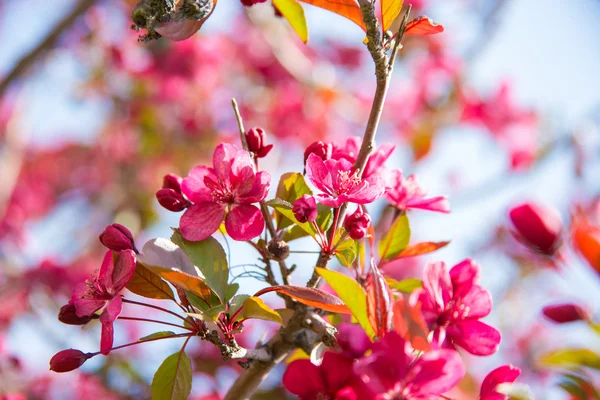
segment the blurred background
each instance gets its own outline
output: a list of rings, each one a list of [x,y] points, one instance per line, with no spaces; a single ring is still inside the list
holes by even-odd
[[[99,268],[104,250],[97,238],[107,224],[118,222],[131,229],[139,246],[152,237],[170,237],[170,226],[177,226],[179,215],[160,208],[154,196],[167,172],[185,176],[194,165],[207,163],[217,142],[237,140],[237,126],[229,100],[237,97],[246,127],[262,127],[275,147],[261,165],[273,175],[302,169],[304,147],[316,140],[342,141],[349,136],[362,135],[375,86],[373,66],[363,43],[364,33],[352,23],[329,12],[306,5],[310,41],[304,46],[268,2],[247,8],[235,1],[222,0],[198,34],[183,42],[140,44],[128,18],[135,1],[123,0],[0,0],[0,345],[0,399],[145,399],[154,370],[178,344],[151,343],[92,360],[76,372],[61,375],[48,372],[48,359],[59,350],[71,347],[95,352],[99,345],[98,323],[81,329],[60,324],[55,316],[67,301],[74,285]],[[426,15],[443,24],[446,32],[437,36],[408,38],[397,62],[377,142],[393,142],[397,148],[389,164],[415,174],[431,194],[448,194],[452,211],[449,215],[416,211],[410,214],[413,241],[453,241],[437,253],[387,265],[385,273],[394,278],[417,277],[428,259],[443,260],[451,266],[470,256],[482,266],[482,285],[492,291],[495,307],[488,320],[504,334],[499,353],[488,359],[465,355],[471,374],[463,381],[458,399],[476,398],[480,381],[488,371],[507,361],[523,369],[521,381],[529,383],[538,399],[593,399],[559,387],[568,372],[539,364],[541,354],[569,346],[600,350],[600,341],[589,323],[556,325],[543,318],[541,308],[557,302],[575,302],[593,313],[600,302],[600,209],[599,205],[600,139],[596,126],[600,119],[600,2],[593,0],[561,1],[513,0],[413,0],[413,15]],[[522,201],[534,201],[557,209],[562,215],[564,244],[560,266],[528,251],[510,236],[507,209]],[[241,370],[233,362],[224,363],[212,345],[196,343],[189,347],[195,369],[193,399],[224,393]],[[239,293],[252,293],[265,285],[244,265],[256,262],[249,246],[231,244],[231,278],[242,285]],[[124,321],[117,324],[116,343],[127,343],[154,331],[149,327]],[[292,281],[302,285],[311,274],[316,254],[293,254],[290,261],[298,265]],[[256,398],[286,399],[279,385],[281,370],[276,370]],[[250,346],[275,328],[274,324],[251,322],[243,335]],[[600,383],[597,370],[579,367],[569,372],[592,385]],[[588,234],[584,242],[571,234],[583,226]],[[316,250],[311,240],[299,241],[299,249]],[[58,39],[46,41],[63,22]],[[371,209],[376,217],[384,205],[375,203]]]

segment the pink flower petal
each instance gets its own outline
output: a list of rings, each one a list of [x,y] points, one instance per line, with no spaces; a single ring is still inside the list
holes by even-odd
[[[75,306],[76,310],[76,315],[81,318],[82,317],[90,316],[105,305],[106,301],[92,298],[87,294],[90,288],[88,287],[87,283],[83,282],[76,285],[73,291],[72,295],[71,300]]]
[[[507,397],[496,392],[496,387],[503,383],[512,383],[517,379],[520,374],[520,369],[510,365],[504,365],[495,369],[488,374],[482,382],[480,394],[480,400],[503,400]]]
[[[321,374],[319,367],[315,366],[307,359],[299,359],[301,360],[296,360],[289,364],[283,376],[282,381],[286,389],[293,394],[303,397],[312,398],[309,396],[322,392],[327,392],[326,384]]]
[[[122,250],[119,255],[113,272],[112,279],[112,292],[115,294],[122,290],[133,277],[135,273],[136,264],[136,260],[135,253],[131,250]]]
[[[181,187],[182,192],[191,201],[195,203],[210,202],[213,200],[212,191],[206,187],[205,180],[206,177],[210,177],[215,178],[212,169],[205,166],[196,166],[190,171],[188,176],[182,180]]]
[[[271,176],[269,172],[265,171],[261,171],[256,174],[254,179],[253,184],[249,191],[244,193],[240,191],[238,191],[240,198],[240,203],[252,203],[259,202],[264,200],[268,194],[270,188]]]
[[[188,240],[193,241],[200,241],[206,239],[219,229],[220,224],[223,220],[225,212],[225,206],[217,203],[198,203],[189,207],[181,217],[180,222],[180,229],[183,237]]]
[[[447,331],[447,336],[454,344],[463,348],[470,353],[479,356],[488,356],[496,352],[501,340],[501,335],[499,331],[492,327],[478,320],[468,320],[448,326]]]
[[[253,239],[258,236],[263,232],[265,223],[261,211],[255,206],[246,204],[242,204],[232,208],[225,218],[225,225],[228,235],[235,240],[242,241]]]
[[[231,174],[231,170],[232,164],[240,150],[235,145],[223,143],[218,145],[213,154],[213,167],[218,178],[223,181],[228,182]]]
[[[230,177],[229,177],[232,187],[235,187],[241,193],[248,192],[252,187],[255,177],[255,167],[249,153],[243,150],[239,150],[232,161]]]
[[[446,213],[450,213],[450,205],[447,196],[436,196],[438,197],[424,198],[415,199],[407,201],[407,208],[421,209],[426,210],[439,212]]]
[[[444,393],[451,389],[464,377],[466,370],[461,358],[456,351],[444,349],[431,351],[423,355],[416,361],[408,375],[412,377],[407,385],[412,395],[435,395]]]
[[[306,164],[306,174],[313,185],[314,185],[320,190],[326,193],[330,193],[333,185],[332,177],[329,170],[326,165],[320,157],[312,153],[308,157]]]
[[[362,185],[351,191],[348,195],[348,201],[358,204],[366,204],[370,203],[374,201],[383,195],[385,191],[385,187],[382,177],[381,179],[378,175],[374,175],[365,180]]]
[[[350,381],[353,375],[352,372],[353,359],[341,354],[329,351],[325,353],[322,364],[320,368],[325,379],[327,387],[330,393],[338,390],[346,386],[351,383]]]
[[[449,273],[455,290],[459,286],[464,286],[469,287],[476,283],[479,279],[479,266],[473,259],[467,259],[452,267]]]
[[[443,311],[453,295],[453,290],[449,273],[444,262],[430,262],[425,266],[423,285],[430,297],[433,303],[438,309],[439,311]]]
[[[473,285],[454,306],[459,308],[461,304],[469,308],[467,318],[472,319],[478,319],[489,315],[492,309],[492,299],[489,291],[477,285]]]
[[[104,288],[109,289],[107,288],[112,288],[113,284],[112,278],[114,270],[114,257],[115,253],[111,250],[108,250],[105,254],[100,268],[98,276],[98,280]]]
[[[324,194],[318,194],[314,195],[315,199],[320,203],[329,207],[337,208],[339,207],[345,202],[346,196],[332,197],[328,195]]]
[[[110,301],[100,316],[100,321],[102,325],[101,340],[101,352],[105,355],[109,354],[113,345],[114,331],[113,323],[119,316],[122,310],[122,300],[120,296],[117,296]]]

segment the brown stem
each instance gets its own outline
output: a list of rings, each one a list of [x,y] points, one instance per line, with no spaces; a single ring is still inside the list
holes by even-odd
[[[53,47],[60,36],[84,13],[95,3],[95,0],[81,0],[74,8],[71,12],[66,15],[46,36],[39,44],[17,62],[13,67],[0,82],[0,99],[12,82],[22,76],[34,63],[42,54]]]

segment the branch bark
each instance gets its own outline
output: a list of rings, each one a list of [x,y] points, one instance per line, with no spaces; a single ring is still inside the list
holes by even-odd
[[[12,83],[14,81],[24,75],[34,62],[48,50],[53,48],[60,36],[75,23],[77,19],[89,9],[95,2],[95,0],[81,0],[74,8],[71,12],[66,15],[47,35],[40,43],[16,63],[4,78],[0,82],[0,99]]]

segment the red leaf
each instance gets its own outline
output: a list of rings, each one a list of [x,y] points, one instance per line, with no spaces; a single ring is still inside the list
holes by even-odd
[[[390,328],[392,313],[392,308],[393,296],[387,282],[376,266],[372,264],[368,275],[366,284],[367,302],[367,314],[372,327],[379,338],[383,338],[386,333],[389,332]]]
[[[366,28],[362,18],[362,14],[358,3],[354,0],[299,0],[305,3],[328,10],[344,17],[352,21],[361,27],[366,32]]]
[[[396,258],[400,258],[416,256],[424,254],[430,253],[444,247],[450,243],[449,241],[445,241],[441,242],[423,242],[411,245],[404,249]]]
[[[412,305],[402,297],[400,297],[393,306],[393,324],[396,332],[409,341],[414,349],[423,351],[427,351],[431,348],[428,339],[428,329],[419,305],[420,304]]]
[[[408,23],[404,35],[417,35],[422,36],[427,35],[431,35],[443,32],[444,30],[443,25],[437,23],[425,16],[421,16],[413,20]]]
[[[257,292],[254,296],[257,297],[263,294],[274,291],[285,294],[293,298],[303,304],[331,312],[350,314],[351,313],[347,306],[343,303],[341,299],[333,295],[318,289],[287,285],[285,286],[274,286],[263,289]]]

